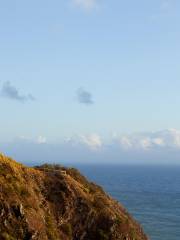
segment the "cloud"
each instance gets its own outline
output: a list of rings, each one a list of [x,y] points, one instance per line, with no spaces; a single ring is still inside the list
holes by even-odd
[[[130,150],[153,150],[158,148],[171,149],[176,149],[180,150],[180,131],[175,129],[169,129],[160,131],[155,132],[141,133],[139,133],[117,137],[116,140],[123,149]]]
[[[87,91],[82,88],[79,88],[77,91],[77,96],[78,102],[86,105],[90,105],[94,103],[92,96],[92,95],[91,93]]]
[[[94,9],[97,5],[97,0],[72,0],[73,3],[77,6],[82,8],[86,10],[90,10]]]
[[[33,138],[22,137],[11,142],[7,143],[0,142],[0,151],[22,162],[27,161],[32,164],[40,164],[42,160],[44,162],[61,163],[68,164],[66,163],[74,164],[78,163],[99,164],[166,164],[176,164],[180,165],[180,131],[176,129],[169,129],[165,130],[153,132],[139,133],[115,136],[115,140],[113,137],[107,141],[106,139],[96,133],[87,135],[78,135],[69,138],[61,142],[51,143],[44,137],[40,136]]]
[[[88,146],[90,149],[95,150],[99,149],[101,148],[103,144],[101,138],[98,134],[92,134],[87,136],[83,135],[81,137],[81,142]]]
[[[17,142],[31,143],[32,145],[32,143],[35,144],[43,144],[47,143],[47,141],[46,137],[39,135],[41,136],[39,136],[35,138],[30,138],[25,136],[21,136],[16,139]]]
[[[35,99],[31,94],[25,95],[20,94],[18,89],[12,85],[10,85],[12,84],[8,81],[4,83],[1,90],[1,96],[8,98],[12,100],[15,100],[21,102],[34,101]]]
[[[43,144],[47,143],[47,141],[46,137],[40,136],[37,138],[37,143],[39,144]]]
[[[135,133],[123,135],[116,135],[111,137],[108,141],[106,140],[98,134],[94,133],[95,134],[83,135],[77,135],[71,138],[69,138],[65,141],[67,144],[75,147],[80,146],[86,146],[91,150],[104,150],[102,151],[109,149],[114,148],[119,151],[119,153],[123,151],[128,152],[146,152],[161,151],[172,150],[172,151],[176,150],[180,153],[180,130],[174,129],[167,129],[161,131],[141,133]]]
[[[103,141],[100,135],[93,133],[95,134],[83,135],[76,135],[72,137],[66,138],[64,142],[66,145],[70,145],[74,147],[78,147],[80,146],[84,148],[85,145],[89,150],[96,150],[101,149],[101,148],[103,145]]]

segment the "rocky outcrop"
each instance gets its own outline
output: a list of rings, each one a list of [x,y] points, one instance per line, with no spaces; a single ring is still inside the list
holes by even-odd
[[[75,169],[69,169],[54,165],[44,165],[39,167],[31,168],[26,167],[0,154],[0,239],[5,240],[72,240],[146,240],[148,239],[140,226],[127,212],[120,204],[105,193],[101,187],[89,182]]]

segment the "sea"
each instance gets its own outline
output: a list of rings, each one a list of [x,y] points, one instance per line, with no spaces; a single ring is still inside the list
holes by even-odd
[[[143,227],[144,230],[151,240],[180,240],[180,166],[135,166],[99,165],[77,165],[78,169],[91,181],[95,182],[100,185],[114,198],[123,204],[126,208]]]

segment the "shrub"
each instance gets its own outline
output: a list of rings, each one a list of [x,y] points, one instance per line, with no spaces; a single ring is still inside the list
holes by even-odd
[[[118,216],[115,220],[115,223],[118,225],[120,225],[122,222],[121,218],[119,217]]]
[[[16,239],[8,234],[9,233],[4,232],[4,234],[3,232],[1,236],[0,234],[0,239],[5,240],[14,240]]]
[[[50,215],[47,215],[45,218],[47,230],[47,235],[49,240],[57,240],[59,239],[58,236],[57,232],[54,226],[53,221]]]
[[[106,233],[101,229],[100,228],[98,232],[100,239],[98,240],[108,240],[109,238],[107,233]]]
[[[61,227],[64,233],[71,239],[72,237],[72,228],[70,223],[66,223],[65,225],[64,223]]]

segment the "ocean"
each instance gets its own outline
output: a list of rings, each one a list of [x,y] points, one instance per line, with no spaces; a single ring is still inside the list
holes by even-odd
[[[114,198],[123,204],[127,209],[143,227],[145,231],[151,240],[180,240],[180,167],[164,166],[97,166],[77,165],[78,169],[91,181],[95,182],[100,185]]]

